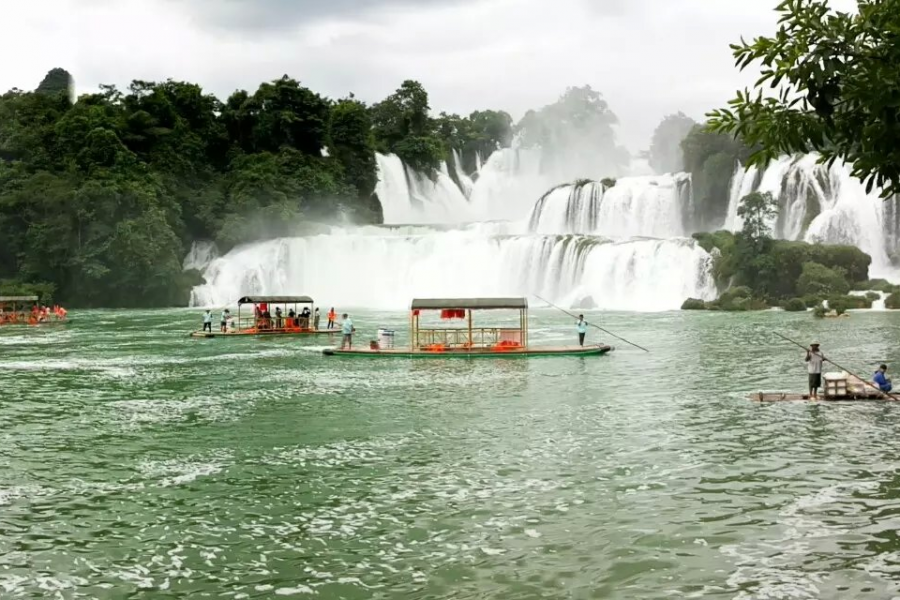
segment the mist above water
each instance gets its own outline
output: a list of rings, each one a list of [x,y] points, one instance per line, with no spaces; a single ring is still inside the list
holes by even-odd
[[[700,219],[694,204],[689,174],[621,177],[614,182],[583,181],[561,185],[560,174],[538,148],[509,148],[496,151],[472,173],[444,164],[433,179],[412,170],[394,155],[377,155],[379,178],[377,192],[384,208],[385,226],[335,227],[319,235],[278,239],[242,246],[219,258],[206,246],[196,246],[185,265],[203,269],[206,283],[194,289],[192,305],[203,306],[225,305],[246,294],[310,294],[323,305],[403,310],[413,297],[538,295],[565,306],[632,311],[676,310],[687,297],[712,299],[717,295],[712,276],[712,257],[689,237]],[[867,194],[841,164],[826,170],[811,157],[784,158],[763,170],[736,171],[723,228],[738,230],[737,201],[751,191],[770,191],[779,199],[780,213],[772,226],[777,238],[854,244],[873,256],[872,276],[894,275],[887,248],[897,237],[897,217],[876,194]]]

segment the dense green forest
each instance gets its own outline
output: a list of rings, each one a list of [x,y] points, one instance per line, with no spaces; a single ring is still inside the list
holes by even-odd
[[[310,222],[341,219],[359,223],[380,223],[382,211],[374,190],[377,182],[375,151],[395,152],[409,164],[428,172],[450,156],[449,147],[459,149],[466,162],[510,142],[513,122],[507,113],[491,111],[431,118],[427,92],[416,82],[408,81],[382,102],[370,107],[352,97],[331,101],[287,77],[261,84],[255,92],[237,91],[223,102],[193,83],[134,81],[125,91],[107,85],[74,101],[72,77],[62,69],[53,69],[33,92],[13,89],[0,97],[0,293],[32,289],[74,306],[141,306],[184,305],[199,274],[182,272],[182,261],[193,240],[210,239],[223,251],[243,242],[302,232]]]
[[[64,69],[53,69],[34,91],[10,90],[0,100],[0,293],[35,291],[71,306],[160,306],[185,304],[200,274],[182,271],[182,262],[193,240],[213,240],[222,253],[241,243],[311,231],[319,222],[381,223],[381,205],[375,193],[377,181],[376,152],[393,153],[414,169],[433,177],[443,161],[461,160],[465,173],[517,136],[523,147],[539,145],[568,165],[571,156],[600,157],[613,170],[627,163],[629,154],[616,142],[614,127],[618,120],[600,94],[588,86],[568,88],[555,103],[527,113],[517,125],[504,111],[476,111],[467,116],[443,113],[433,117],[426,90],[417,81],[405,81],[393,94],[370,107],[352,96],[332,101],[288,77],[261,84],[253,93],[238,89],[223,102],[193,83],[133,81],[124,91],[110,85],[75,99],[72,78]]]

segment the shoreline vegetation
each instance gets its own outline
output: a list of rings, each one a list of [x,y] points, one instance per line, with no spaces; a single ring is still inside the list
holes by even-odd
[[[186,306],[192,287],[203,282],[200,271],[183,269],[185,257],[194,241],[211,241],[222,255],[239,244],[323,231],[327,223],[382,224],[382,205],[374,190],[378,181],[376,152],[396,154],[408,167],[432,177],[446,160],[451,178],[460,170],[477,179],[476,165],[517,138],[519,145],[543,147],[553,168],[569,181],[582,181],[600,159],[609,175],[601,185],[612,188],[628,162],[628,152],[616,142],[616,117],[600,93],[587,86],[568,88],[555,103],[526,113],[517,124],[504,111],[474,111],[467,117],[444,113],[432,117],[427,91],[417,81],[406,81],[383,101],[368,106],[351,95],[339,100],[327,99],[288,77],[262,83],[254,93],[238,90],[222,102],[193,83],[135,81],[124,91],[108,85],[75,100],[71,74],[54,68],[34,91],[11,90],[0,97],[0,295],[36,294],[45,305],[61,301],[74,308]],[[688,298],[683,309],[742,310],[780,306],[796,310],[828,298],[854,307],[862,300],[845,294],[867,281],[869,257],[856,248],[771,240],[765,225],[778,211],[773,197],[752,193],[741,202],[743,232],[711,231],[725,221],[736,164],[745,164],[753,152],[745,144],[678,113],[662,119],[644,156],[658,173],[684,170],[691,175],[695,226],[697,242],[714,256],[714,274],[720,297],[711,303]],[[887,307],[900,307],[899,296],[888,299]],[[900,289],[889,285],[884,291],[900,295]]]
[[[410,168],[433,179],[446,161],[450,177],[457,181],[459,171],[476,178],[477,167],[497,149],[509,147],[515,135],[521,147],[541,146],[566,177],[582,177],[597,159],[616,177],[628,165],[629,153],[616,141],[616,116],[600,93],[587,86],[567,88],[555,103],[527,112],[516,125],[504,110],[480,110],[464,116],[442,112],[433,116],[427,92],[420,83],[409,79],[387,98],[370,105],[355,98],[328,99],[287,76],[260,84],[255,91],[238,90],[222,101],[193,83],[178,81],[133,81],[124,91],[104,84],[98,91],[75,98],[72,75],[57,67],[32,91],[13,89],[0,96],[0,295],[35,291],[46,304],[59,300],[72,307],[154,307],[187,305],[191,288],[202,282],[198,270],[183,270],[183,261],[194,241],[211,241],[222,254],[240,244],[302,234],[328,223],[382,224],[382,205],[375,192],[378,179],[376,152],[395,154]],[[663,136],[669,145],[650,152],[670,156],[673,136]]]

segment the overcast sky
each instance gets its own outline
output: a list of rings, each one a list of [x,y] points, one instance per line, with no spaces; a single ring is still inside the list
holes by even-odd
[[[13,87],[33,89],[48,69],[61,65],[74,75],[79,93],[94,90],[100,82],[125,86],[131,79],[158,80],[169,78],[197,82],[223,99],[237,88],[254,89],[260,82],[288,74],[324,96],[340,97],[352,92],[365,101],[378,101],[408,78],[420,80],[430,93],[432,110],[464,113],[483,108],[506,109],[517,119],[527,110],[553,102],[567,86],[589,84],[603,93],[620,119],[619,137],[633,152],[647,147],[653,130],[663,116],[680,110],[697,119],[726,101],[752,79],[735,71],[728,45],[741,37],[772,33],[776,27],[775,0],[371,0],[5,0],[0,25],[0,91]]]

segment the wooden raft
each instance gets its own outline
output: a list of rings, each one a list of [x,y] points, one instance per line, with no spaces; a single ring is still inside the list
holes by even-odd
[[[469,358],[484,357],[503,358],[557,356],[578,356],[601,355],[610,352],[613,348],[607,345],[590,345],[586,346],[533,346],[525,348],[512,348],[496,350],[491,348],[450,348],[438,351],[414,350],[407,348],[380,349],[362,348],[347,350],[342,350],[338,348],[322,350],[325,356],[361,357],[427,358],[445,358],[456,357]]]
[[[824,395],[820,395],[817,401],[822,402],[891,402],[896,401],[891,396],[872,390],[868,390],[864,392],[849,393],[845,395],[833,396],[825,397]],[[788,393],[759,392],[750,395],[749,399],[753,401],[760,402],[801,401],[812,401],[808,394]]]

